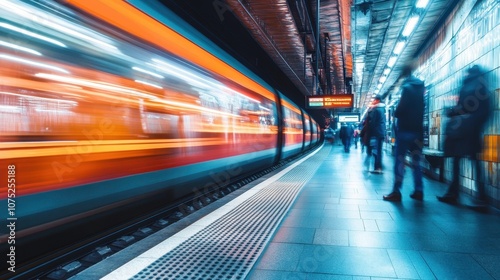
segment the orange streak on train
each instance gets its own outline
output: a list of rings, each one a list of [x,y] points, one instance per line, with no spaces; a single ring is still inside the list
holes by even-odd
[[[274,100],[274,94],[268,91],[268,90],[216,57],[195,44],[176,32],[150,17],[124,1],[89,0],[68,0],[67,2],[123,30],[148,42],[166,50],[204,68],[212,71],[264,96],[269,99]]]

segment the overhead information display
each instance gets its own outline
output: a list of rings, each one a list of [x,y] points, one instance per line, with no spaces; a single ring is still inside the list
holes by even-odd
[[[360,115],[358,114],[338,114],[338,120],[341,124],[342,122],[353,123],[360,122]]]
[[[309,109],[319,109],[340,108],[353,108],[353,96],[355,95],[349,94],[336,94],[334,95],[324,95],[306,96],[306,104]]]

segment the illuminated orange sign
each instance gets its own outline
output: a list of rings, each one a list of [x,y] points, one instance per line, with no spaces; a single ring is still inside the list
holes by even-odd
[[[353,108],[353,99],[354,95],[350,94],[337,94],[335,95],[326,95],[306,96],[307,100],[306,101],[307,107],[310,109],[317,109],[340,108]]]

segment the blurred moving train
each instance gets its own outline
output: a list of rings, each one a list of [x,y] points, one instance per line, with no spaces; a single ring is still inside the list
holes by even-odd
[[[308,114],[267,83],[214,45],[156,1],[108,1],[104,0],[28,1],[3,0],[0,6],[0,154],[2,160],[1,216],[2,224],[15,218],[15,237],[17,242],[28,237],[34,238],[46,231],[113,208],[138,201],[145,203],[154,198],[160,198],[166,205],[182,197],[221,185],[231,178],[261,170],[310,148],[320,141],[319,126]],[[2,225],[0,244],[5,247],[13,232]],[[11,183],[7,186],[7,173]]]

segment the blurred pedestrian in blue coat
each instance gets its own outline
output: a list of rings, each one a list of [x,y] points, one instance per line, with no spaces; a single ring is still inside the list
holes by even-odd
[[[373,173],[378,174],[383,173],[382,168],[382,146],[386,135],[385,108],[386,104],[382,102],[382,97],[378,94],[374,99],[367,115],[368,126],[369,144],[369,148],[375,159]]]
[[[487,203],[487,197],[482,179],[482,170],[476,155],[482,151],[482,139],[484,126],[491,112],[490,97],[485,71],[479,65],[474,65],[468,69],[460,90],[459,97],[457,104],[448,111],[447,115],[450,119],[447,124],[446,133],[444,144],[444,154],[449,157],[453,157],[453,170],[452,181],[444,195],[438,196],[438,200],[442,202],[451,203],[457,202],[459,195],[459,190],[460,160],[465,157],[469,157],[476,164],[476,183],[478,194],[478,199],[476,203],[478,207],[486,207]]]
[[[396,134],[395,146],[394,179],[393,191],[389,194],[383,197],[384,200],[393,201],[401,201],[401,189],[405,172],[405,158],[408,152],[410,152],[412,163],[414,190],[410,197],[417,200],[423,200],[423,192],[422,173],[420,163],[423,145],[423,124],[425,83],[411,74],[414,69],[414,62],[409,62],[403,67],[402,76],[406,77],[401,87],[401,96],[394,113],[396,120],[395,130]]]
[[[352,126],[352,125],[346,123],[342,123],[339,135],[342,141],[342,143],[344,147],[344,151],[348,153],[350,152],[350,148],[353,136],[354,130]]]

